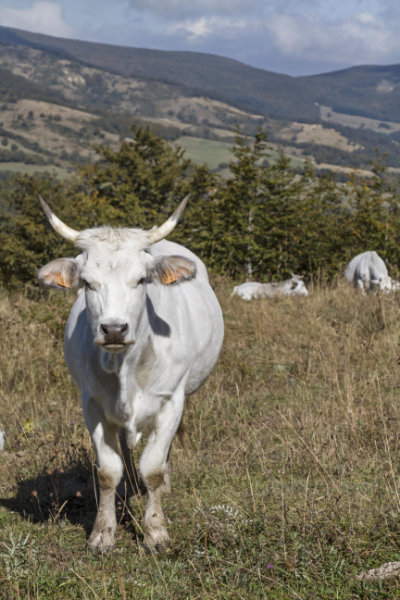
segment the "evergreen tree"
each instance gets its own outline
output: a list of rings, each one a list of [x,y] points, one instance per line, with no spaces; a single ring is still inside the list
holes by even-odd
[[[218,258],[220,269],[234,276],[246,276],[250,279],[257,272],[260,258],[260,228],[262,220],[262,213],[263,193],[261,180],[262,174],[262,162],[266,159],[268,147],[266,141],[266,134],[259,129],[253,141],[237,132],[233,152],[234,158],[229,164],[231,176],[223,186],[217,198],[218,204],[216,209],[218,213],[220,233],[215,242],[215,254]]]
[[[400,201],[398,183],[388,179],[385,157],[377,156],[376,160],[371,162],[373,176],[368,179],[351,178],[347,183],[348,199],[351,210],[351,221],[352,225],[351,234],[348,245],[352,250],[352,255],[368,250],[376,250],[383,258],[393,264],[399,265],[400,219]]]
[[[68,208],[73,187],[71,183],[61,182],[49,176],[38,176],[30,177],[25,175],[16,177],[11,188],[5,194],[5,202],[8,208],[7,213],[2,215],[0,221],[0,284],[9,288],[18,286],[22,282],[35,282],[38,268],[53,258],[57,255],[70,255],[73,250],[64,240],[55,234],[48,224],[38,203],[38,193],[42,194],[50,203],[56,212],[63,218],[71,217],[70,221],[74,220]]]
[[[312,277],[321,272],[333,278],[355,254],[370,249],[376,249],[390,265],[400,267],[400,196],[398,186],[389,179],[382,158],[373,165],[374,175],[369,180],[352,178],[345,184],[338,184],[332,176],[318,177],[309,162],[300,174],[291,168],[290,161],[282,152],[272,157],[265,132],[259,130],[253,139],[237,132],[228,178],[224,179],[211,173],[206,166],[199,167],[184,158],[183,151],[170,145],[147,128],[132,126],[132,140],[123,142],[117,151],[103,145],[96,147],[101,158],[98,163],[81,168],[76,177],[61,182],[47,176],[18,176],[3,200],[8,209],[0,221],[0,282],[9,288],[22,282],[36,282],[37,268],[57,256],[74,256],[78,251],[51,230],[40,208],[37,197],[40,193],[60,217],[73,228],[80,229],[106,224],[117,226],[150,228],[163,222],[186,194],[190,192],[190,199],[182,220],[169,238],[188,247],[204,260],[208,268],[239,280],[252,279],[262,281],[285,278],[292,272]]]
[[[4,201],[9,210],[3,216],[0,223],[0,284],[10,288],[21,282],[35,282],[37,270],[41,265],[58,256],[74,256],[78,251],[52,231],[37,201],[40,193],[60,218],[73,228],[80,229],[107,224],[117,226],[150,228],[161,223],[171,214],[185,194],[190,190],[191,198],[180,227],[170,237],[190,246],[194,226],[201,231],[196,243],[201,255],[206,256],[210,251],[206,242],[208,225],[213,223],[207,191],[215,185],[215,178],[204,168],[193,166],[190,161],[183,158],[183,151],[169,145],[147,128],[132,126],[134,141],[123,142],[119,150],[113,150],[105,146],[96,147],[102,159],[97,164],[83,167],[77,177],[61,182],[51,177],[35,176],[21,176],[16,178]]]
[[[101,197],[114,211],[107,215],[109,224],[114,225],[149,228],[168,215],[187,192],[187,178],[192,167],[190,161],[183,158],[183,150],[170,145],[148,128],[131,125],[132,139],[123,141],[119,149],[114,150],[104,145],[95,146],[101,158],[95,165],[87,166],[82,169],[81,176],[86,195],[93,198],[97,202]]]

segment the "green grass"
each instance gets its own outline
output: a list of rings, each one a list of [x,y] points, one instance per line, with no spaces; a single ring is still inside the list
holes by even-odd
[[[218,278],[213,281],[224,310],[226,337],[219,364],[205,386],[189,401],[184,419],[191,443],[185,450],[175,441],[172,452],[173,490],[163,503],[173,547],[159,559],[146,554],[141,544],[142,498],[135,499],[120,518],[115,551],[103,556],[92,555],[84,547],[94,519],[96,503],[93,482],[93,455],[77,396],[62,359],[62,330],[73,296],[53,293],[45,300],[32,301],[23,295],[0,297],[1,342],[0,365],[2,411],[0,421],[6,433],[6,449],[0,456],[0,599],[5,599],[215,599],[392,599],[398,597],[398,579],[360,581],[356,575],[388,562],[400,560],[399,433],[400,412],[399,325],[400,296],[362,297],[341,284],[331,287],[315,287],[307,298],[263,300],[246,303],[230,296],[233,284]]]
[[[211,169],[217,169],[220,164],[227,164],[234,159],[232,151],[232,144],[224,142],[203,139],[190,136],[182,136],[173,143],[181,147],[185,152],[185,157],[191,160],[197,164],[205,164]],[[291,166],[294,168],[304,165],[304,160],[294,157],[289,157]],[[273,150],[268,153],[268,159],[272,162],[276,161],[279,153]]]
[[[6,162],[4,163],[0,163],[0,172],[9,172],[13,174],[19,174],[32,175],[35,173],[50,173],[62,179],[71,175],[66,169],[52,165],[31,165],[20,162]]]
[[[211,169],[215,169],[222,163],[227,163],[232,160],[233,156],[232,151],[232,143],[228,143],[187,136],[182,136],[176,140],[175,144],[182,148],[185,152],[185,157],[200,165],[205,164]]]
[[[6,163],[0,163],[0,173],[6,175],[35,175],[35,173],[48,173],[60,179],[65,179],[71,176],[71,172],[61,167],[56,167],[53,165],[28,165],[24,163],[20,162],[8,162]]]

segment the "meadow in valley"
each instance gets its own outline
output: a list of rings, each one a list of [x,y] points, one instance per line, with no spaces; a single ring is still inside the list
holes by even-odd
[[[95,516],[96,498],[94,457],[81,410],[78,392],[68,374],[62,356],[63,327],[75,293],[3,292],[0,299],[1,340],[0,365],[2,411],[0,421],[6,436],[5,449],[0,455],[0,598],[4,600],[63,599],[118,600],[149,599],[242,599],[307,600],[367,598],[392,599],[398,595],[398,577],[377,578],[367,572],[400,559],[399,434],[400,410],[400,294],[361,296],[341,280],[309,286],[309,297],[264,299],[245,302],[231,295],[233,281],[216,275],[211,279],[224,311],[226,336],[219,362],[206,384],[189,400],[185,413],[186,442],[183,447],[176,438],[172,450],[172,492],[163,502],[173,546],[158,558],[145,552],[142,545],[143,498],[117,499],[119,523],[115,550],[105,555],[95,555],[84,548]]]

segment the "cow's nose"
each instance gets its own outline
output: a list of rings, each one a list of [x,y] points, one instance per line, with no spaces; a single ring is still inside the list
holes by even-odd
[[[107,343],[122,343],[123,340],[128,331],[128,323],[117,323],[101,323],[100,326],[101,333],[104,335]]]

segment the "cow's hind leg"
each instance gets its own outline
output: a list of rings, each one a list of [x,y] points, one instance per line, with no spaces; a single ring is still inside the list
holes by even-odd
[[[97,469],[100,495],[97,516],[92,531],[88,540],[88,547],[94,551],[103,552],[107,551],[113,547],[117,525],[115,505],[115,496],[116,488],[123,474],[123,464],[119,452],[118,435],[117,428],[111,425],[106,421],[102,412],[93,401],[89,401],[84,408],[86,420],[96,452],[97,460]]]
[[[140,460],[139,468],[147,490],[147,502],[144,519],[144,544],[150,552],[160,552],[166,549],[170,542],[161,503],[162,493],[170,491],[170,477],[169,454],[172,442],[181,421],[184,401],[184,394],[180,392],[176,393],[164,406],[158,417],[155,429],[150,436]]]
[[[126,439],[126,432],[122,429],[120,432],[120,445],[125,469],[124,470],[124,476],[118,488],[117,493],[124,502],[133,496],[135,496],[140,492],[144,492],[143,485],[141,485],[132,455],[132,451],[128,446]]]

